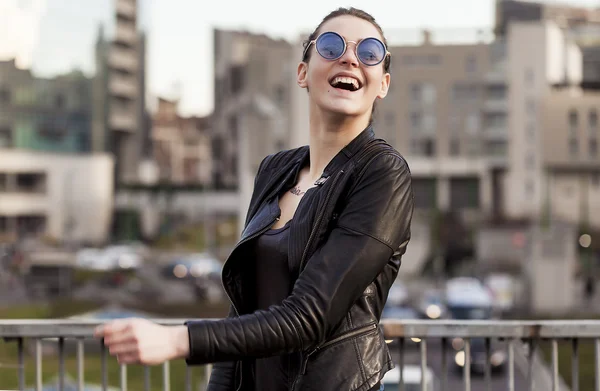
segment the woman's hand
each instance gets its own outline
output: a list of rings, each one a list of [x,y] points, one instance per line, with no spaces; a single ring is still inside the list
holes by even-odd
[[[108,349],[111,355],[116,357],[120,364],[133,364],[156,365],[170,360],[187,357],[189,353],[189,338],[186,326],[163,326],[145,319],[132,318],[111,321],[97,327],[94,334],[97,338],[104,338],[104,344]]]

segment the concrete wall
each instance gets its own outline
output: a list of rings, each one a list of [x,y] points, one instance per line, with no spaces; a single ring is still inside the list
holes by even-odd
[[[46,216],[46,235],[54,239],[103,243],[108,238],[111,222],[113,206],[113,158],[106,154],[74,155],[43,153],[29,151],[5,149],[0,151],[0,173],[5,174],[41,172],[46,173],[46,182],[45,191],[33,194],[25,193],[0,192],[0,216],[13,217],[20,215],[37,214]]]

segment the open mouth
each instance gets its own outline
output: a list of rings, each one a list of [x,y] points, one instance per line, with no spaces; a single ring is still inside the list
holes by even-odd
[[[330,80],[330,84],[332,87],[349,91],[357,91],[362,87],[357,79],[351,77],[339,76]]]

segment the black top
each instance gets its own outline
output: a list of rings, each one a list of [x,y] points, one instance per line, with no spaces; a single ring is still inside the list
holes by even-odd
[[[256,303],[257,309],[265,310],[274,305],[279,305],[289,295],[291,288],[290,276],[288,264],[288,245],[290,220],[284,227],[270,230],[258,237],[255,245],[256,273]],[[288,356],[275,356],[255,360],[255,390],[266,391],[285,391],[289,390],[288,367]],[[270,202],[278,202],[277,198]]]

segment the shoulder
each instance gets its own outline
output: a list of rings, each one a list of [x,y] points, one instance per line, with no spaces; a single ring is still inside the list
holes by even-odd
[[[304,146],[297,148],[288,150],[284,150],[267,156],[261,161],[259,168],[259,173],[270,171],[277,168],[277,169],[284,168],[289,165],[294,164],[301,161],[305,157],[308,150],[308,146]]]
[[[366,174],[371,175],[377,174],[394,176],[394,174],[408,175],[410,178],[410,168],[404,156],[389,144],[382,140],[378,139],[373,141],[365,146],[365,153],[360,153],[356,163],[358,167],[357,174],[359,178]]]

